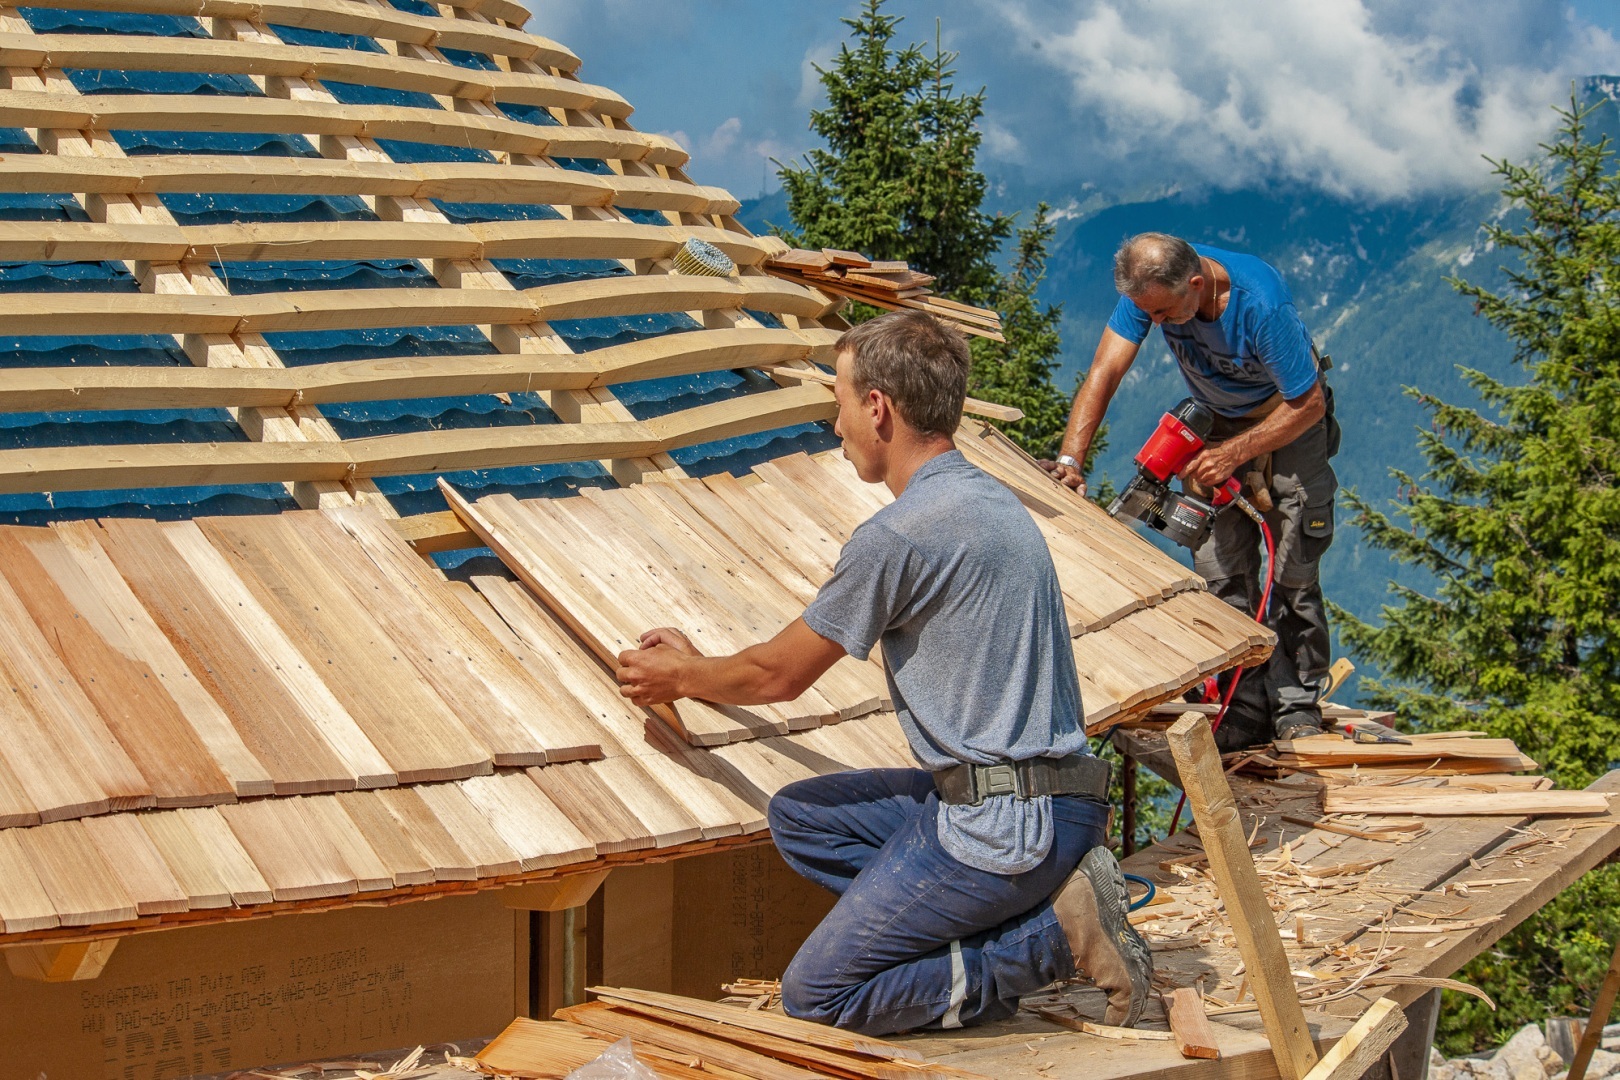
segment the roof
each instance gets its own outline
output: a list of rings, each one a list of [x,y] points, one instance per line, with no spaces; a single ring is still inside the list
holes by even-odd
[[[573,53],[520,31],[524,10],[503,0],[426,4],[101,0],[0,17],[0,60],[16,72],[1,102],[0,255],[0,480],[0,549],[0,795],[0,943],[101,936],[340,904],[402,901],[761,839],[767,798],[785,782],[825,771],[910,762],[878,668],[850,660],[789,706],[739,710],[686,702],[659,718],[625,703],[600,657],[663,604],[704,636],[736,643],[779,627],[821,583],[849,530],[884,500],[829,450],[832,396],[813,371],[841,330],[833,297],[756,269],[781,244],[740,228],[729,194],[689,182],[678,146],[632,129],[623,99],[578,80]],[[1269,635],[1209,595],[1189,572],[1048,479],[999,434],[972,421],[960,433],[964,452],[1016,491],[1048,538],[1064,589],[1090,728],[1098,730],[1269,648]],[[711,241],[739,264],[731,278],[674,275],[670,256],[691,237]],[[464,520],[447,513],[434,484],[448,473]],[[467,561],[484,537],[506,561]]]

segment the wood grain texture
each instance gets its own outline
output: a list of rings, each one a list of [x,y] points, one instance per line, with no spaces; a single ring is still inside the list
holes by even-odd
[[[130,663],[124,654],[103,638],[94,622],[108,623],[86,613],[62,591],[22,540],[23,529],[0,530],[0,568],[57,659],[65,667],[140,774],[146,789],[153,792],[158,806],[206,805],[234,799],[234,787],[155,673],[142,664]],[[48,529],[28,530],[38,543],[52,539]],[[87,583],[81,583],[80,596],[91,593]]]
[[[125,889],[97,848],[91,844],[83,822],[64,821],[16,831],[17,841],[63,926],[87,926],[123,922],[135,919],[137,914],[136,902]]]
[[[60,919],[50,898],[40,881],[31,853],[23,846],[19,836],[27,830],[9,829],[0,831],[0,928],[9,934],[48,929],[59,925]]]
[[[1422,816],[1598,815],[1607,813],[1610,805],[1608,798],[1600,792],[1582,791],[1525,791],[1471,792],[1450,787],[1436,788],[1405,786],[1328,789],[1323,796],[1325,813],[1412,814]]]
[[[412,663],[411,654],[355,597],[328,558],[305,542],[294,522],[300,515],[310,515],[312,528],[321,520],[317,511],[303,511],[267,516],[200,519],[197,525],[312,667],[401,782],[453,779],[491,771],[490,749],[477,740]],[[402,635],[419,631],[409,624],[396,627]]]
[[[525,59],[540,66],[572,71],[579,67],[579,58],[565,47],[546,39],[483,21],[415,15],[387,7],[352,4],[335,5],[317,0],[65,0],[58,6],[72,10],[99,10],[226,19],[254,20],[421,45],[435,45]]]
[[[0,191],[57,191],[72,188],[91,194],[262,192],[279,194],[344,195],[475,201],[497,188],[505,201],[531,205],[618,206],[699,214],[735,212],[741,204],[721,189],[645,176],[603,176],[555,167],[478,163],[394,163],[320,159],[193,155],[158,155],[133,158],[65,158],[54,155],[6,155],[0,162]]]
[[[248,747],[273,775],[278,793],[295,793],[397,782],[387,763],[255,599],[201,535],[187,536],[146,521],[108,520],[103,541],[110,558],[199,679],[224,708]],[[189,558],[170,543],[178,537],[192,552]]]
[[[519,857],[521,871],[526,872],[588,861],[598,854],[595,846],[525,773],[504,772],[493,776],[474,777],[458,784],[461,792]]]
[[[470,69],[396,55],[225,39],[167,38],[124,35],[112,39],[101,35],[0,33],[0,66],[33,68],[96,68],[124,70],[221,73],[340,81],[476,100],[501,101],[595,112],[604,116],[626,117],[632,110],[627,101],[607,88],[545,74]]]
[[[1171,993],[1167,1008],[1169,1024],[1179,1052],[1184,1058],[1219,1059],[1221,1055],[1213,1030],[1205,1013],[1200,994],[1195,988],[1177,988]]]
[[[375,792],[339,792],[332,797],[384,867],[395,888],[432,883],[436,878],[436,868],[413,840],[411,834]]]
[[[312,828],[297,799],[272,799],[223,807],[216,811],[228,826],[270,888],[274,900],[287,901],[345,895],[356,891],[357,883],[352,870],[325,832]]]
[[[217,765],[226,775],[236,795],[244,797],[272,793],[275,784],[265,767],[250,751],[225,711],[188,667],[162,629],[142,605],[100,544],[102,530],[89,521],[53,523],[48,539],[40,532],[22,531],[18,535],[76,608],[102,638],[136,667],[158,681]]]
[[[230,888],[221,878],[211,855],[211,845],[206,844],[191,827],[187,818],[173,812],[139,815],[139,823],[162,858],[166,868],[184,895],[189,911],[230,907],[232,903]]]
[[[1375,1065],[1407,1026],[1406,1017],[1398,1004],[1387,998],[1380,998],[1321,1059],[1308,1075],[1305,1080],[1358,1080]]]
[[[141,916],[189,911],[188,895],[175,878],[166,861],[135,815],[114,814],[83,819],[82,823],[86,839],[100,855],[128,896],[134,901],[137,915]]]
[[[1285,1080],[1302,1080],[1319,1059],[1296,992],[1291,969],[1268,902],[1260,882],[1210,728],[1209,719],[1191,713],[1176,722],[1166,735],[1215,878],[1219,895],[1227,909],[1230,925],[1248,972],[1248,979],[1273,1049],[1279,1073]]]

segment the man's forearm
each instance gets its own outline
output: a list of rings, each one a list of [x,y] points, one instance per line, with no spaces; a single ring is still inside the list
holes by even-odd
[[[1239,461],[1246,461],[1289,445],[1325,414],[1325,403],[1318,388],[1292,402],[1284,402],[1255,426],[1228,441],[1227,447],[1232,457]]]
[[[793,686],[787,674],[762,662],[762,647],[755,645],[728,656],[688,656],[680,662],[676,676],[680,697],[704,700],[721,704],[758,705],[793,699],[804,691]]]
[[[1119,381],[1111,371],[1099,370],[1095,366],[1076,394],[1071,412],[1060,447],[1060,452],[1084,464],[1097,431],[1103,420]]]

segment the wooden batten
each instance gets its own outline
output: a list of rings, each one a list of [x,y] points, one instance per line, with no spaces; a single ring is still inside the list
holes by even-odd
[[[117,938],[53,945],[24,945],[0,949],[12,974],[21,979],[51,983],[82,981],[99,977],[118,944]]]

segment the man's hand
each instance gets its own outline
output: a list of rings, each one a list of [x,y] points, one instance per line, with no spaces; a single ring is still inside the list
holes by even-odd
[[[1087,494],[1087,484],[1081,471],[1068,465],[1051,460],[1042,459],[1038,463],[1041,468],[1047,472],[1056,481],[1074,490],[1083,497]]]
[[[1179,474],[1183,480],[1190,480],[1209,489],[1217,489],[1234,475],[1239,466],[1246,460],[1239,445],[1233,441],[1206,448],[1198,453]]]
[[[619,667],[616,674],[621,687],[620,693],[640,707],[671,702],[684,695],[680,689],[680,677],[690,659],[701,655],[684,634],[674,628],[660,627],[641,634],[639,648],[622,652],[618,657]]]

